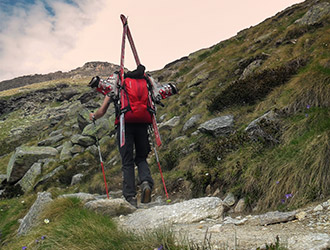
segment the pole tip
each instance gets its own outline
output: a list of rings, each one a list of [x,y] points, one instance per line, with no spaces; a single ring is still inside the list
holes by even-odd
[[[169,199],[165,202],[170,203],[171,203],[171,200]]]

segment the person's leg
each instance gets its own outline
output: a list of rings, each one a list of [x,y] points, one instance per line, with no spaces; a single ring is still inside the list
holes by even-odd
[[[133,154],[134,136],[132,132],[132,128],[131,124],[125,124],[125,145],[122,147],[120,147],[119,132],[119,128],[117,128],[117,138],[119,150],[121,157],[122,161],[123,183],[123,194],[125,198],[129,201],[133,197],[135,197],[136,193],[135,180],[134,161]]]
[[[151,201],[151,191],[154,183],[151,174],[149,166],[146,159],[150,151],[150,146],[148,136],[148,124],[137,124],[135,127],[135,146],[136,152],[135,163],[138,167],[139,178],[141,183],[141,192],[142,190],[141,199],[141,203],[147,203]]]
[[[150,146],[148,136],[148,124],[136,124],[135,129],[134,136],[135,134],[135,151],[136,149],[135,163],[138,167],[138,169],[139,179],[141,183],[145,181],[149,183],[150,187],[152,188],[154,183],[151,174],[149,166],[146,160],[150,151]]]

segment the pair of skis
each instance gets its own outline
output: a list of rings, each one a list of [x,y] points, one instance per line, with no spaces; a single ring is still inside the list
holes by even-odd
[[[120,72],[121,90],[121,107],[123,110],[124,98],[124,90],[123,86],[124,82],[124,65],[125,45],[126,35],[128,39],[137,65],[140,65],[140,62],[135,45],[133,41],[132,36],[130,30],[128,26],[127,19],[123,14],[120,17],[123,24],[123,31],[121,51]],[[160,147],[162,143],[161,140],[160,135],[157,124],[156,119],[155,113],[152,113],[152,126],[157,146]],[[121,147],[125,145],[125,118],[124,120],[125,113],[120,114],[120,145]],[[165,192],[167,198],[167,202],[170,203],[171,201],[168,194],[165,183],[160,164],[156,148],[152,142],[155,153],[157,162],[161,176]],[[155,105],[153,99],[149,93],[149,102],[152,110],[155,110]]]
[[[127,19],[122,13],[120,17],[123,24],[123,30],[121,50],[120,68],[121,94],[121,107],[123,110],[124,100],[124,85],[123,87],[124,81],[124,63],[125,51],[125,47],[126,35],[128,39],[137,65],[137,66],[140,65],[140,60],[138,56],[136,48],[127,22]],[[121,147],[125,145],[125,114],[124,112],[120,114],[120,145]],[[152,115],[152,125],[154,133],[157,146],[160,147],[162,143],[161,140],[156,120],[156,117],[154,113]],[[151,96],[149,94],[149,102],[151,106],[151,109],[155,110],[155,105],[153,101]]]

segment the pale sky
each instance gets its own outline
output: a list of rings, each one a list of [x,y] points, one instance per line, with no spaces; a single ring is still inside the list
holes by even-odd
[[[128,23],[141,61],[149,71],[163,68],[166,64],[203,48],[207,48],[211,46],[236,35],[240,30],[254,26],[288,7],[304,1],[300,0],[173,0],[120,0],[116,1],[110,0],[0,0],[0,81],[24,75],[55,72],[59,70],[66,71],[82,66],[85,62],[94,61],[106,61],[116,64],[120,64],[120,56],[122,32],[122,24],[120,20],[120,14],[128,15]],[[134,69],[135,63],[127,40],[126,44],[125,68]]]

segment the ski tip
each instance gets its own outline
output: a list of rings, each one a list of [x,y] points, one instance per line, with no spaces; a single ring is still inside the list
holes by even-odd
[[[127,17],[125,15],[121,14],[120,17],[122,22],[124,26],[127,25]]]
[[[126,21],[127,19],[125,15],[123,14],[121,14],[120,17],[123,21]]]

